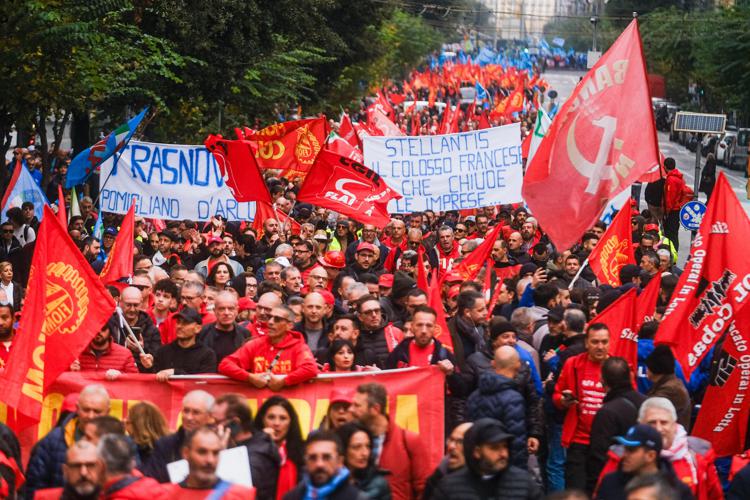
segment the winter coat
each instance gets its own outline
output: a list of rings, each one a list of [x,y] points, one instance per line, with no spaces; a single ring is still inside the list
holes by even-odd
[[[622,472],[618,467],[618,470],[606,475],[602,480],[594,497],[595,499],[608,500],[626,500],[625,488],[628,482],[633,479],[634,475]],[[659,459],[659,475],[676,490],[678,495],[681,500],[693,500],[693,496],[688,487],[678,479],[673,468],[669,462],[663,459]]]
[[[155,442],[154,449],[146,463],[142,464],[141,471],[145,475],[155,479],[161,483],[165,483],[169,482],[169,477],[166,464],[182,459],[181,449],[182,449],[185,437],[185,431],[181,426],[177,432],[163,437],[159,439]]]
[[[236,380],[247,382],[249,373],[264,373],[268,371],[278,375],[286,375],[285,382],[287,386],[296,385],[314,378],[318,372],[316,363],[312,353],[299,332],[290,330],[278,344],[273,345],[268,335],[254,339],[246,343],[234,353],[224,358],[219,367],[220,373]]]
[[[388,471],[377,469],[373,467],[369,467],[365,472],[362,478],[358,478],[352,474],[354,478],[353,484],[358,489],[369,499],[376,500],[391,500],[392,497],[390,487],[387,480]]]
[[[73,444],[78,420],[76,414],[71,414],[65,420],[62,425],[55,427],[33,447],[26,471],[26,482],[24,488],[26,498],[33,498],[35,491],[39,489],[58,487],[64,486],[62,466],[66,461],[66,454],[69,446]]]
[[[468,397],[466,408],[469,421],[475,421],[481,418],[492,418],[501,422],[509,433],[514,435],[511,447],[511,463],[517,467],[525,470],[527,466],[527,414],[525,401],[519,390],[518,386],[512,379],[494,372],[487,371],[479,375],[478,389]]]
[[[177,340],[162,347],[158,350],[154,359],[153,371],[156,372],[167,369],[174,369],[174,374],[178,375],[208,373],[216,373],[216,357],[215,352],[203,345],[196,343],[190,347],[184,348],[179,345]]]
[[[150,354],[155,355],[158,350],[162,346],[161,337],[159,330],[146,312],[141,311],[135,325],[132,326],[137,337],[138,333],[134,328],[138,328],[143,339],[143,348],[146,354]],[[112,339],[117,343],[124,346],[128,337],[128,333],[125,327],[120,325],[119,321],[115,321],[110,323],[112,325],[111,332]],[[140,372],[148,371],[142,367],[139,357],[135,359]]]
[[[675,168],[667,173],[665,184],[665,203],[666,213],[680,210],[683,203],[689,200],[692,195],[692,191],[686,184],[682,172]]]
[[[232,331],[219,331],[216,327],[216,323],[207,325],[203,326],[198,336],[198,342],[212,350],[216,356],[216,362],[220,363],[225,357],[239,349],[250,337],[250,332],[245,328],[235,323]],[[222,342],[225,338],[227,342]]]
[[[726,500],[747,500],[750,496],[750,464],[748,464],[735,475],[726,494]]]
[[[464,454],[466,462],[466,466],[454,472],[447,474],[437,485],[431,497],[435,500],[501,500],[540,500],[544,497],[538,486],[529,473],[514,466],[510,465],[504,470],[489,478],[483,478],[473,454],[476,446],[476,437],[484,423],[478,423],[468,430],[464,438]],[[511,462],[513,457],[511,452]]]
[[[262,499],[266,498],[271,499],[276,498],[276,485],[278,477],[281,459],[277,448],[267,433],[258,431],[253,434],[250,438],[242,442],[237,443],[237,446],[243,446],[247,447],[252,477],[253,481],[253,485],[256,489],[257,498]]]
[[[363,492],[347,482],[343,482],[332,493],[321,500],[367,500],[368,498]],[[306,484],[303,482],[296,487],[284,495],[283,500],[303,500],[306,498],[307,488]]]
[[[427,460],[424,460],[423,451],[424,445],[416,434],[405,430],[392,423],[387,431],[379,459],[378,467],[389,471],[390,473],[386,478],[389,484],[393,500],[406,500],[420,498],[427,479],[432,471]]]
[[[688,429],[690,424],[692,407],[690,397],[684,384],[673,374],[669,374],[664,376],[658,381],[653,384],[647,395],[650,397],[664,397],[670,400],[674,405],[677,413],[678,421],[684,428]]]
[[[128,475],[109,481],[104,485],[100,498],[103,500],[140,500],[144,499],[157,500],[164,500],[168,498],[172,486],[160,484],[152,478],[133,475]]]
[[[625,435],[629,428],[637,423],[638,410],[647,397],[633,390],[630,386],[612,389],[604,397],[603,405],[595,416],[592,424],[587,466],[588,491],[593,491],[601,471],[607,460],[608,450],[614,437]]]
[[[448,320],[447,324],[450,334],[456,360],[459,367],[462,371],[466,371],[466,361],[470,355],[485,348],[485,327],[478,328],[469,324],[460,317],[456,316]]]
[[[80,365],[80,371],[89,371],[102,372],[110,369],[114,369],[124,373],[139,373],[133,356],[130,350],[114,342],[110,342],[109,347],[104,351],[95,351],[89,347],[80,354],[78,358]]]
[[[388,324],[376,330],[368,330],[362,329],[358,341],[358,346],[360,343],[363,349],[371,351],[374,355],[376,360],[376,364],[379,368],[383,369],[390,354],[403,339],[403,332],[392,324]]]

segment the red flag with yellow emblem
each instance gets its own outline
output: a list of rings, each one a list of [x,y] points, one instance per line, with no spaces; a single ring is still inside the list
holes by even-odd
[[[627,206],[618,212],[596,246],[591,252],[588,258],[589,265],[600,283],[617,287],[621,285],[619,274],[621,268],[627,264],[635,264],[633,245],[632,241],[630,212]]]
[[[325,142],[329,132],[327,121],[324,116],[319,118],[298,120],[274,124],[250,135],[246,135],[245,139],[251,141],[251,146],[255,154],[259,168],[264,169],[277,169],[285,171],[284,175],[291,180],[305,176],[315,161]]]
[[[1,397],[6,404],[32,420],[39,420],[46,390],[62,372],[68,369],[70,365],[89,343],[115,310],[115,302],[49,207],[45,206],[30,270],[29,284],[20,322],[4,372],[0,375]]]
[[[123,220],[119,231],[102,270],[99,275],[101,282],[107,284],[118,280],[124,277],[129,277],[133,274],[134,230],[134,215],[135,203],[133,203]]]
[[[474,280],[481,270],[482,267],[490,257],[494,243],[498,238],[502,226],[498,223],[490,232],[486,234],[485,240],[452,270],[459,274],[465,280]]]

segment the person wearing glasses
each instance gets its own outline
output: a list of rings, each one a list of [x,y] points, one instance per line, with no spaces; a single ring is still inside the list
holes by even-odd
[[[376,364],[378,368],[384,369],[389,355],[393,350],[404,338],[403,332],[391,323],[384,320],[381,303],[375,295],[365,295],[358,300],[358,316],[360,327],[362,348],[370,350],[375,356]]]
[[[13,225],[10,221],[6,221],[0,225],[0,229],[1,233],[0,238],[0,260],[6,261],[22,248],[20,241],[15,237]]]
[[[291,329],[295,319],[294,312],[286,306],[279,304],[272,309],[268,319],[268,329],[266,335],[254,338],[245,344],[232,354],[223,359],[219,366],[219,373],[240,381],[246,382],[257,388],[268,388],[273,391],[279,391],[285,387],[300,384],[317,376],[318,370],[314,357],[302,334]]]

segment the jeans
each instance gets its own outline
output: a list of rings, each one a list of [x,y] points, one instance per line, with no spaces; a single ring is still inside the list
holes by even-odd
[[[547,492],[550,493],[564,490],[566,486],[564,472],[565,472],[566,452],[561,444],[562,424],[552,422],[549,426],[548,431],[549,441],[548,445],[549,452],[546,463],[547,481]]]

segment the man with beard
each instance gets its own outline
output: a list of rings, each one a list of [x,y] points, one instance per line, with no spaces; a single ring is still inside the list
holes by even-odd
[[[432,498],[437,500],[458,498],[469,500],[487,498],[540,499],[544,497],[531,475],[525,471],[511,465],[510,441],[515,437],[506,431],[502,424],[493,419],[483,418],[476,421],[464,436],[464,453],[466,466],[452,474],[447,475],[437,484]]]
[[[181,263],[181,259],[172,249],[173,244],[177,239],[177,235],[173,232],[169,230],[165,230],[159,233],[158,247],[158,251],[153,255],[152,260],[153,264],[167,270],[173,265]]]
[[[438,272],[440,276],[452,269],[454,260],[460,257],[459,245],[455,239],[454,230],[449,226],[443,225],[438,230],[438,244],[427,252],[428,259],[432,261],[438,262]]]
[[[102,463],[98,458],[96,446],[87,440],[79,440],[70,447],[66,454],[66,462],[62,465],[64,484],[63,488],[50,488],[37,491],[34,498],[38,500],[55,500],[60,499],[69,500],[95,500],[99,498],[103,473]]]
[[[115,380],[121,373],[139,373],[130,350],[112,341],[111,332],[112,325],[116,320],[111,319],[100,328],[100,330],[91,341],[88,346],[70,366],[70,371],[104,372],[107,380]]]
[[[340,499],[363,500],[369,498],[349,482],[350,471],[343,465],[344,453],[343,446],[338,436],[331,431],[313,431],[309,436],[305,444],[305,453],[304,457],[307,476],[299,485],[284,496],[284,500],[323,499]]]
[[[363,242],[358,245],[355,257],[355,263],[342,271],[345,274],[352,277],[359,282],[359,275],[367,273],[373,273],[373,267],[377,261],[376,256],[376,247],[372,244],[365,242]]]
[[[446,455],[441,461],[439,465],[428,479],[426,483],[423,498],[427,499],[432,498],[432,493],[437,485],[443,477],[464,467],[466,463],[464,455],[464,450],[463,443],[466,432],[470,429],[473,424],[469,422],[458,424],[451,432],[446,441]]]
[[[14,307],[6,301],[0,303],[0,372],[1,374],[8,360],[10,351],[14,338]]]
[[[200,500],[208,498],[220,498],[226,500],[255,499],[256,489],[230,483],[219,478],[216,473],[219,460],[219,454],[224,448],[222,439],[215,430],[207,427],[202,427],[193,432],[186,438],[182,453],[183,458],[187,461],[189,469],[188,475],[180,484],[170,485],[170,498],[185,500]]]
[[[579,272],[581,265],[581,261],[579,256],[575,254],[570,254],[565,259],[564,264],[563,275],[558,278],[566,288],[570,287],[572,281]],[[594,287],[592,283],[583,277],[583,272],[581,274],[572,286],[575,289],[589,289]]]
[[[520,232],[523,240],[521,248],[527,253],[529,253],[535,244],[539,242],[540,237],[537,233],[537,228],[536,219],[530,218],[524,222],[521,228]]]
[[[376,267],[383,265],[389,252],[389,248],[379,241],[377,236],[378,232],[376,226],[369,224],[364,224],[362,228],[361,238],[349,244],[346,250],[345,255],[346,263],[350,265],[354,262],[356,250],[360,242],[365,242],[370,243],[379,248],[380,252],[379,262]]]
[[[98,239],[92,236],[89,236],[83,240],[83,248],[82,252],[85,259],[93,266],[94,261],[96,260],[99,254],[101,249],[101,245]]]
[[[524,251],[522,247],[523,243],[521,232],[513,231],[508,238],[508,255],[515,260],[517,264],[524,264],[530,262],[531,259],[528,253]]]
[[[212,269],[214,265],[220,262],[227,263],[232,269],[235,276],[241,274],[244,270],[241,264],[229,258],[224,252],[225,243],[222,238],[215,236],[210,236],[207,242],[209,257],[196,265],[194,269],[201,274],[204,278],[208,276],[210,269]]]
[[[300,295],[302,290],[302,278],[299,269],[293,266],[288,266],[282,270],[280,276],[281,284],[283,287],[284,294],[287,299]]]
[[[473,290],[467,290],[459,294],[457,301],[457,315],[447,322],[451,337],[457,364],[462,372],[467,371],[466,359],[475,352],[482,350],[485,346],[487,323],[487,311],[486,300],[482,294]]]

